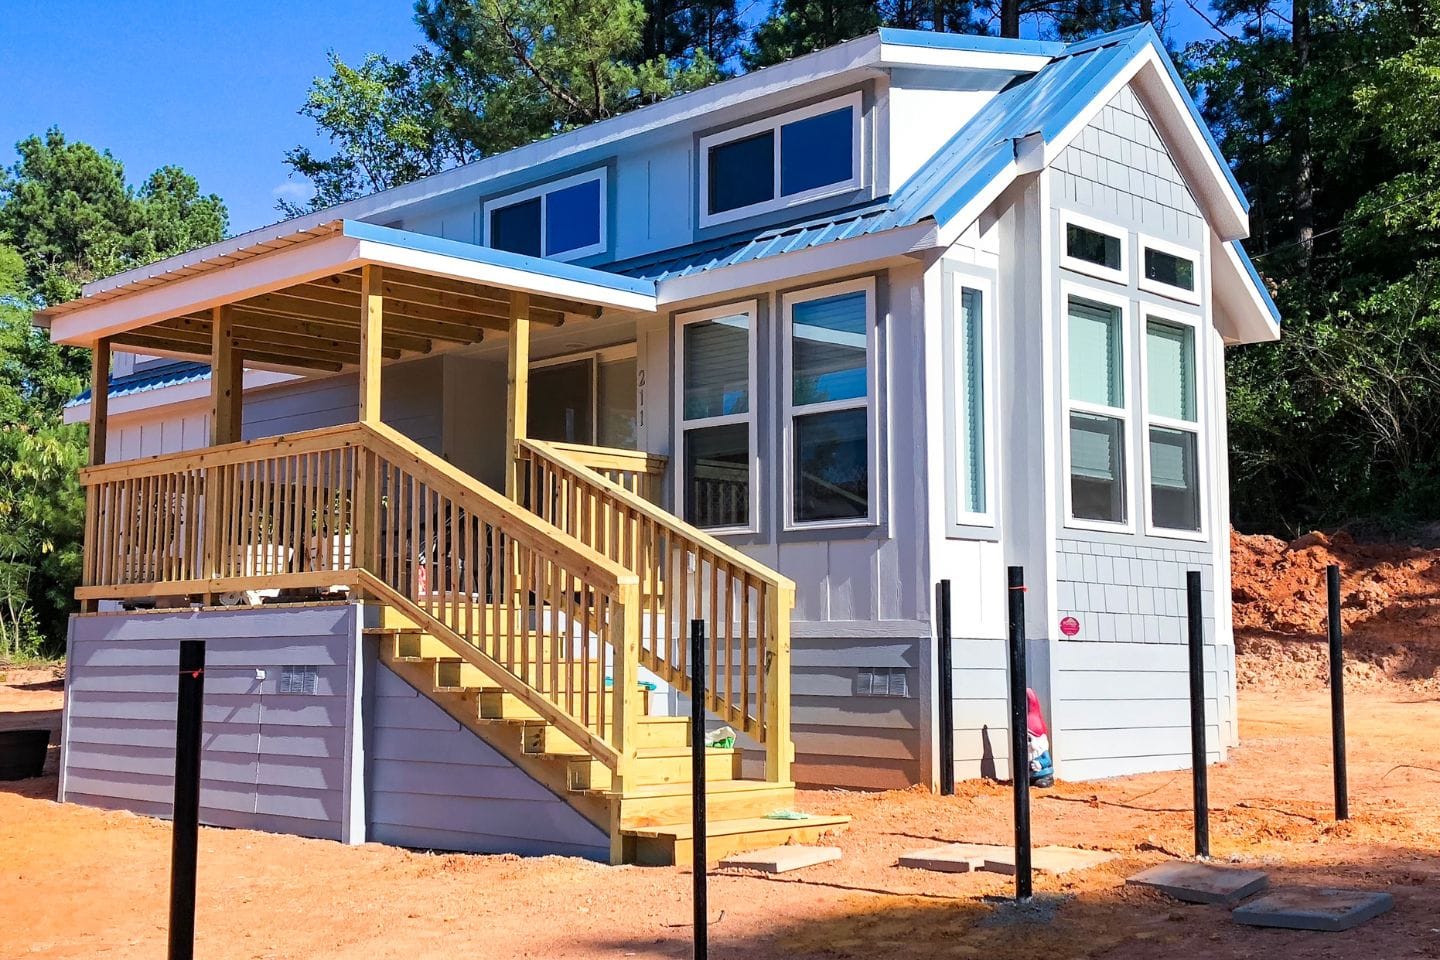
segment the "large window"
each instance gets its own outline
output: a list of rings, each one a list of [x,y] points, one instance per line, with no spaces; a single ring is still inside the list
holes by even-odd
[[[606,209],[606,170],[598,169],[487,202],[484,206],[486,244],[493,248],[530,256],[569,260],[604,252],[607,248]]]
[[[1197,533],[1202,530],[1199,454],[1199,428],[1195,326],[1153,317],[1147,317],[1145,336],[1146,416],[1150,525],[1158,530]]]
[[[948,359],[943,374],[946,408],[946,431],[949,522],[954,526],[993,525],[990,460],[993,443],[989,405],[993,393],[990,338],[993,312],[993,282],[968,275],[951,274],[950,298],[946,304],[945,352]]]
[[[1070,518],[1083,524],[1126,526],[1129,520],[1126,481],[1127,428],[1125,358],[1125,315],[1123,306],[1073,293],[1066,295],[1067,403]]]
[[[708,226],[857,188],[861,185],[860,117],[862,100],[858,92],[702,138],[700,143],[701,167],[701,226]]]
[[[754,399],[756,303],[752,301],[679,316],[679,354],[680,398],[677,435],[680,449],[679,498],[685,520],[702,528],[737,531],[754,529],[755,437]]]
[[[1139,242],[1141,253],[1141,267],[1138,283],[1141,289],[1161,294],[1171,298],[1197,304],[1201,302],[1196,251],[1141,235]]]
[[[637,365],[635,344],[626,344],[594,352],[535,362],[529,375],[528,431],[535,439],[630,449],[637,446]]]
[[[875,393],[874,282],[866,279],[836,284],[784,297],[785,403],[788,483],[787,520],[791,526],[869,523],[875,519],[874,397]]]
[[[1128,233],[1122,228],[1093,219],[1066,212],[1062,214],[1060,264],[1064,268],[1121,284],[1129,283],[1127,256]]]

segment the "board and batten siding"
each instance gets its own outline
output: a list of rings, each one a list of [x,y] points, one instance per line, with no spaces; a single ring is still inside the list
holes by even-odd
[[[363,790],[353,737],[359,630],[358,606],[340,604],[290,608],[79,615],[71,618],[59,800],[165,817],[172,811],[178,654],[180,640],[197,639],[207,641],[202,758],[201,821],[210,825],[257,829],[354,842],[364,839],[355,818]],[[313,672],[312,692],[281,693],[282,672],[297,667]]]
[[[528,855],[563,855],[608,860],[608,837],[561,799],[521,770],[386,667],[377,664],[369,707],[368,835],[370,840],[408,847]]]

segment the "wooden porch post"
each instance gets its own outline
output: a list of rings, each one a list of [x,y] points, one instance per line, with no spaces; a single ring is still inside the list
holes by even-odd
[[[523,480],[520,463],[520,442],[526,438],[528,431],[528,383],[530,340],[530,297],[528,293],[512,292],[510,296],[510,323],[508,365],[507,435],[506,439],[508,459],[506,493],[514,502],[520,499]]]
[[[112,351],[110,338],[102,338],[96,341],[92,351],[89,454],[89,465],[102,465],[106,459],[106,451],[108,420],[108,385]]]
[[[381,399],[383,314],[382,267],[375,265],[364,265],[361,272],[361,317],[358,421],[362,423],[379,423],[381,419]]]
[[[235,350],[231,310],[221,305],[212,309],[212,392],[212,446],[238,442],[241,438],[243,407],[243,368],[239,352]]]

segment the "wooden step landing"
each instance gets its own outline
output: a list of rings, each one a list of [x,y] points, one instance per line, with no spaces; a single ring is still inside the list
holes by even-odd
[[[711,820],[707,823],[707,856],[712,863],[736,853],[788,844],[811,844],[828,834],[841,830],[850,823],[850,817],[813,815],[804,820],[785,820],[762,818]],[[690,822],[653,827],[622,828],[627,855],[626,860],[641,865],[666,866],[693,865],[693,828]]]

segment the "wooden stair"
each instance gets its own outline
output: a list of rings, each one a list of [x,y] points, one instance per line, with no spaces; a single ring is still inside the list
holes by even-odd
[[[379,639],[381,660],[405,681],[611,836],[612,861],[660,866],[690,863],[692,784],[691,731],[689,718],[650,715],[650,691],[642,688],[639,749],[624,793],[611,791],[610,769],[446,645],[387,607],[383,626],[365,630]],[[814,816],[803,820],[769,819],[767,814],[794,809],[794,784],[741,779],[741,750],[709,748],[707,755],[708,854],[714,861],[735,852],[810,841],[847,825],[849,817]],[[605,696],[603,677],[593,677],[594,697]]]

